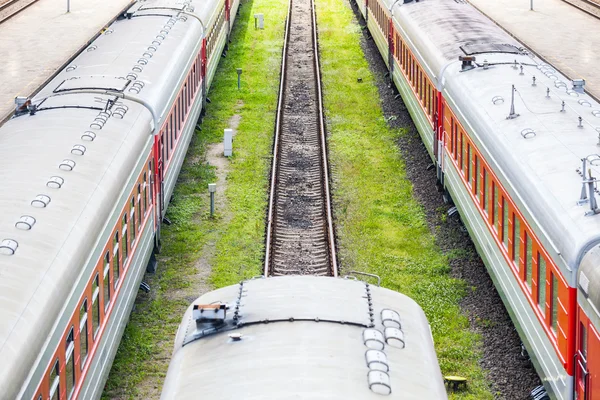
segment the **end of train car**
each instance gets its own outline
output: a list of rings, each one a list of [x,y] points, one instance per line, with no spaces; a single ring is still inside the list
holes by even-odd
[[[402,294],[357,280],[314,276],[282,276],[249,280],[202,295],[188,309],[179,328],[161,399],[196,399],[198,395],[215,400],[236,398],[369,399],[389,398],[441,400],[447,397],[428,322],[421,308],[410,298]]]

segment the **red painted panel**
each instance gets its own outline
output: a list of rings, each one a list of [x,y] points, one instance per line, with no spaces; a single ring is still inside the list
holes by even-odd
[[[586,400],[596,400],[600,399],[600,336],[592,324],[588,324],[589,327],[588,332],[588,365],[587,363],[589,377],[588,375],[588,396]]]

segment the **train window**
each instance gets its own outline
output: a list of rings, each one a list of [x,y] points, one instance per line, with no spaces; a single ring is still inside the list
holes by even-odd
[[[97,272],[93,282],[92,289],[92,326],[93,338],[95,339],[100,326],[100,312],[99,291],[99,275]]]
[[[135,206],[136,207],[135,197],[132,197],[131,200],[130,223],[131,221],[130,238],[130,246],[133,247],[135,241],[136,229]]]
[[[171,129],[173,129],[175,137],[177,140],[178,136],[178,132],[175,128],[174,130],[173,128],[174,124],[173,119],[173,114],[171,114],[169,118],[170,118],[170,121]]]
[[[128,223],[127,212],[123,215],[122,224],[122,261],[123,267],[125,267],[128,257]]]
[[[66,340],[65,362],[66,378],[66,388],[67,398],[70,399],[73,393],[75,385],[74,350],[74,329],[72,326]]]
[[[84,299],[82,306],[80,309],[80,317],[79,315],[80,323],[79,329],[80,353],[80,366],[82,370],[87,358],[88,350],[88,338],[87,305],[87,299]]]
[[[550,312],[551,320],[551,327],[555,335],[557,331],[558,301],[558,285],[557,278],[553,270],[551,273],[552,280],[551,281],[551,296],[552,294],[550,306],[551,314]]]
[[[462,130],[459,133],[460,140],[459,141],[459,155],[458,160],[459,170],[464,173],[464,164],[463,160],[464,154],[464,138]]]
[[[519,218],[516,213],[512,213],[513,224],[512,235],[513,243],[512,247],[513,253],[513,260],[518,269],[520,268],[520,264],[519,260],[520,254],[520,222]]]
[[[119,248],[119,233],[118,229],[115,233],[113,240],[113,283],[115,290],[119,280],[120,269]]]
[[[154,182],[150,181],[149,184],[149,197],[147,198],[149,203],[152,201],[153,197],[153,191],[154,189],[152,183]],[[154,169],[153,160],[150,160],[149,164],[149,168],[150,174],[154,173]]]
[[[138,184],[137,193],[137,206],[138,226],[138,230],[141,230],[142,222],[142,208],[141,189],[141,184]]]
[[[543,256],[538,251],[537,255],[538,277],[538,284],[537,288],[538,292],[538,305],[543,312],[545,311],[546,289],[546,262]]]
[[[532,285],[532,241],[529,232],[525,229],[525,252],[524,250],[525,258],[525,280],[531,293]]]
[[[471,147],[467,142],[466,163],[466,176],[467,182],[470,187],[471,183]]]
[[[148,202],[147,195],[147,174],[148,173],[144,172],[143,181],[144,181],[143,186],[143,212],[145,216],[147,209],[147,200]]]
[[[503,215],[502,224],[503,228],[502,231],[502,239],[505,249],[508,249],[508,229],[509,221],[508,214],[509,216],[508,209],[508,203],[505,198],[506,197],[502,196],[502,211]]]
[[[478,185],[480,178],[480,167],[479,158],[477,154],[474,154],[474,160],[473,181],[473,191],[475,194],[477,199],[480,199],[479,187]]]
[[[57,359],[50,373],[50,400],[61,400],[60,389],[60,379],[59,360]]]
[[[110,287],[110,255],[107,251],[105,258],[104,278],[103,285],[104,295],[103,299],[104,303],[104,307],[105,313],[107,310],[110,303],[111,292]]]
[[[498,189],[497,185],[495,181],[492,181],[492,202],[491,206],[492,224],[497,232],[499,232],[498,209],[499,211],[498,202]]]
[[[482,204],[485,215],[489,215],[489,206],[488,202],[490,198],[489,194],[490,188],[487,171],[485,167],[482,167],[481,184],[482,199]]]

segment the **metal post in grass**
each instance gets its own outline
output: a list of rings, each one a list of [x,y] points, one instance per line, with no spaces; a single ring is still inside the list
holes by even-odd
[[[236,69],[237,73],[237,82],[238,90],[240,89],[241,85],[241,80],[242,68],[238,68]]]
[[[210,183],[208,184],[208,188],[210,195],[210,218],[214,217],[215,200],[216,184],[217,183]]]

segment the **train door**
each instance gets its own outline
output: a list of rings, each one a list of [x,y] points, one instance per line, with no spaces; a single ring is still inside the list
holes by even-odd
[[[575,358],[575,398],[578,400],[596,400],[600,399],[600,335],[593,326],[583,311],[579,308],[579,324],[577,328],[577,346]]]
[[[154,136],[155,141],[154,146],[154,154],[155,166],[154,177],[155,175],[154,184],[154,191],[155,195],[154,202],[156,213],[155,218],[156,223],[155,230],[156,233],[155,238],[155,246],[160,250],[160,231],[164,206],[164,197],[163,193],[164,185],[163,181],[164,173],[164,152],[165,150],[163,140],[163,132],[162,130]]]

